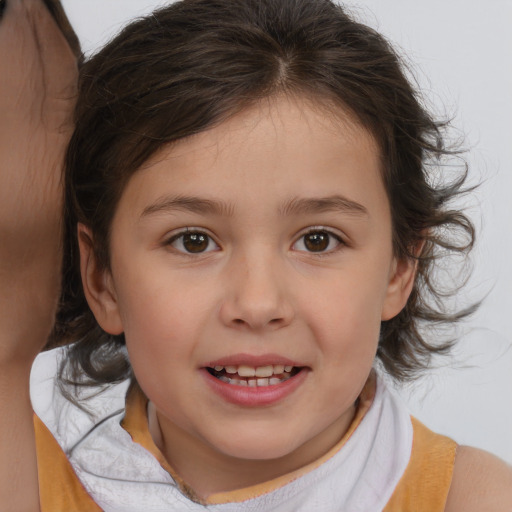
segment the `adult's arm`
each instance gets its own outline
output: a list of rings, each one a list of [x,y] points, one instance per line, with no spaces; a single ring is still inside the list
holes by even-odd
[[[38,485],[32,410],[29,395],[29,378],[32,362],[45,343],[53,323],[60,288],[62,203],[62,172],[64,152],[72,130],[72,112],[75,100],[79,46],[57,0],[0,0],[0,316],[0,509],[14,512],[35,511],[39,509]]]

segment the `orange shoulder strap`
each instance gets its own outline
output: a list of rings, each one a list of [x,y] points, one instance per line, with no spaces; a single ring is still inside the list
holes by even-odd
[[[433,433],[416,419],[412,417],[413,431],[413,443],[411,457],[405,472],[383,512],[443,512],[450,487],[454,465],[456,449],[456,443],[447,437]]]
[[[74,511],[87,512],[101,512],[100,508],[94,502],[82,485],[75,473],[69,461],[58,443],[42,421],[34,414],[34,421],[38,466],[40,501],[41,512],[70,512]]]

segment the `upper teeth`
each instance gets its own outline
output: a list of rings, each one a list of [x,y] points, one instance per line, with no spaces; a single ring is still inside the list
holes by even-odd
[[[225,370],[229,374],[237,374],[241,377],[270,377],[273,375],[280,375],[284,372],[288,373],[292,371],[293,366],[277,365],[270,365],[257,367],[253,367],[245,365],[241,365],[237,366],[216,366],[213,368],[217,371]]]

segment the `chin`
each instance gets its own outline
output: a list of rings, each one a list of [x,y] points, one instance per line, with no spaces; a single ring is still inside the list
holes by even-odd
[[[233,436],[223,439],[222,443],[216,445],[217,450],[227,456],[238,459],[267,461],[284,458],[289,455],[297,449],[296,442],[292,445],[288,444],[291,436],[276,436],[269,434],[260,435],[237,437]]]

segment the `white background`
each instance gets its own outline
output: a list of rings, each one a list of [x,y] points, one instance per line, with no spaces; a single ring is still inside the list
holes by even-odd
[[[512,0],[363,0],[358,2],[350,0],[350,9],[357,18],[376,28],[390,39],[407,57],[423,90],[437,112],[454,116],[454,124],[464,135],[473,182],[483,182],[469,202],[471,216],[478,228],[478,243],[474,252],[473,273],[463,300],[467,301],[486,297],[478,314],[465,326],[453,357],[438,363],[439,367],[402,391],[414,414],[434,430],[449,435],[459,442],[487,449],[512,463],[512,334],[508,322],[512,312],[512,132]],[[62,0],[87,54],[104,43],[130,19],[167,2],[160,0]]]

